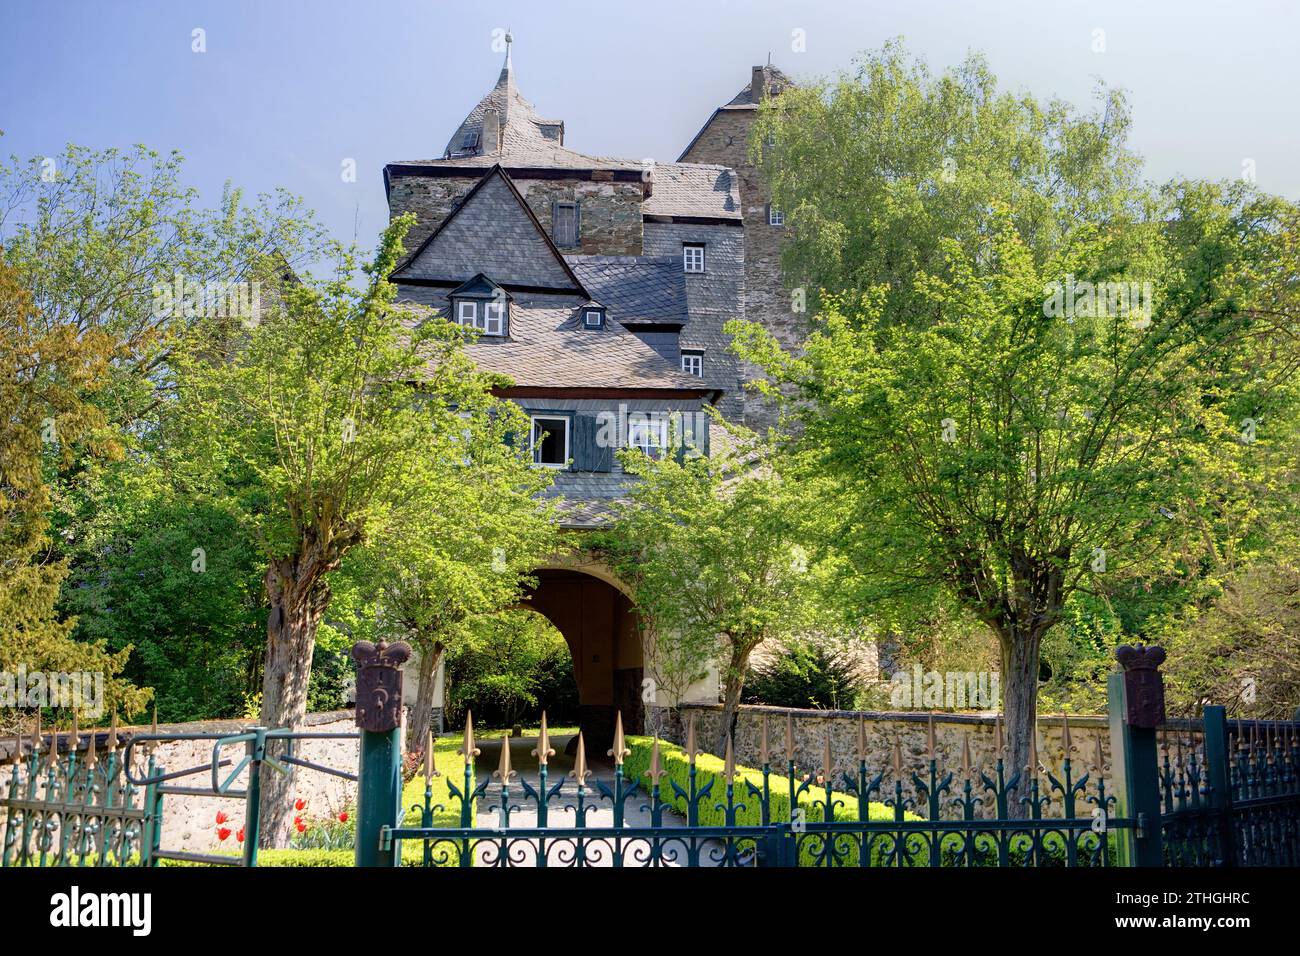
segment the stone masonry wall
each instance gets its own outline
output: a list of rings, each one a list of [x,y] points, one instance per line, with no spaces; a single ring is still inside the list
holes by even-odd
[[[565,248],[560,251],[565,254],[642,255],[642,184],[606,181],[514,179],[515,184],[549,236],[551,230],[553,203],[557,201],[580,203],[580,248]],[[427,177],[399,176],[392,180],[389,198],[390,218],[412,211],[417,216],[417,223],[408,234],[405,247],[412,252],[459,203],[481,177]]]
[[[245,799],[168,794],[164,797],[161,847],[192,852],[236,851],[241,848],[234,834],[245,824]],[[356,783],[309,768],[294,768],[293,798],[306,800],[308,820],[333,815],[356,802]],[[212,739],[159,744],[154,755],[158,766],[169,772],[202,767],[203,772],[168,781],[169,786],[211,789]],[[325,766],[356,773],[359,760],[358,740],[352,739],[306,740],[295,745],[295,756]],[[300,729],[307,732],[350,733],[357,731],[352,710],[307,715]],[[234,734],[256,725],[253,721],[221,720],[159,726],[159,733],[193,733]],[[235,744],[223,749],[223,757],[237,763],[244,753],[243,745]],[[230,835],[223,841],[218,838],[217,812],[225,812]],[[123,743],[134,733],[148,732],[148,727],[124,728],[119,732]],[[245,769],[236,780],[233,789],[245,789],[249,772]],[[103,727],[95,729],[101,754],[107,734]],[[85,748],[89,731],[82,731],[81,742]],[[228,766],[221,771],[222,782],[230,771]],[[133,749],[133,760],[140,751],[139,746]],[[264,766],[263,773],[277,772]]]
[[[747,149],[750,131],[758,113],[752,109],[723,109],[716,114],[683,157],[681,161],[720,164],[734,168],[739,176],[744,225],[745,288],[744,293],[745,318],[763,324],[786,348],[797,348],[807,336],[806,315],[792,311],[790,293],[783,285],[780,258],[786,228],[769,225],[767,214],[770,197],[760,170],[750,162]],[[745,399],[745,421],[752,426],[765,427],[773,423],[772,410],[760,396],[748,390]],[[757,377],[757,370],[747,367],[746,377]]]
[[[954,781],[961,778],[963,740],[969,739],[973,765],[991,773],[996,761],[993,715],[910,712],[824,711],[745,705],[739,710],[734,746],[737,763],[752,767],[761,767],[760,746],[763,720],[767,717],[771,763],[781,773],[786,766],[785,737],[787,715],[793,716],[796,770],[801,774],[821,775],[826,738],[829,733],[835,778],[845,771],[856,776],[858,768],[857,739],[859,719],[865,721],[868,767],[874,772],[885,771],[890,785],[895,741],[901,744],[903,766],[916,772],[928,768],[928,722],[933,719],[939,769],[954,772]],[[712,751],[721,726],[722,707],[711,704],[684,704],[675,712],[661,708],[646,714],[646,728],[657,728],[665,739],[684,744],[686,720],[695,717],[697,744],[702,750]],[[1073,779],[1077,780],[1095,765],[1096,741],[1101,741],[1105,779],[1110,780],[1111,753],[1108,726],[1104,716],[1070,716],[1069,723],[1074,750],[1071,754]],[[1039,763],[1062,780],[1062,717],[1041,715],[1038,722]],[[1040,784],[1042,796],[1049,795],[1045,778]],[[1170,728],[1180,727],[1184,722],[1170,721]]]

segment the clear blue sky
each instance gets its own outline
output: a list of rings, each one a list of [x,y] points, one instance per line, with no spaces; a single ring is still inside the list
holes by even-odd
[[[767,58],[799,80],[847,68],[854,54],[899,35],[936,70],[957,63],[970,48],[983,51],[1006,86],[1087,104],[1097,78],[1129,90],[1135,117],[1134,145],[1147,159],[1149,176],[1238,177],[1245,159],[1253,159],[1261,187],[1300,200],[1300,5],[1277,2],[1136,2],[856,0],[718,2],[714,0],[490,2],[415,0],[41,0],[0,0],[0,153],[24,156],[57,154],[68,141],[95,147],[140,143],[185,154],[188,178],[210,202],[227,179],[253,193],[282,185],[302,195],[341,239],[356,235],[367,246],[387,221],[380,170],[387,161],[436,157],[463,116],[494,83],[502,58],[491,46],[494,29],[512,29],[517,81],[542,116],[566,120],[566,145],[590,153],[673,160],[716,106],[746,84],[751,66]],[[191,52],[193,29],[206,31],[206,53]],[[342,182],[341,163],[355,158],[357,182]],[[792,30],[804,30],[806,52],[792,52]],[[1094,30],[1105,30],[1105,52],[1093,52]]]

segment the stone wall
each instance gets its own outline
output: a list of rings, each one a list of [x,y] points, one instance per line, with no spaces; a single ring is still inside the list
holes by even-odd
[[[580,206],[580,248],[567,248],[560,250],[565,254],[642,255],[642,204],[645,188],[641,182],[617,182],[584,178],[601,174],[583,172],[570,179],[514,179],[515,184],[549,236],[551,229],[554,202],[578,202]],[[405,247],[412,252],[459,203],[481,178],[481,174],[464,177],[434,177],[396,176],[391,182],[389,196],[390,219],[410,211],[416,215],[418,221],[408,234]]]
[[[245,824],[245,799],[171,794],[164,796],[162,848],[192,852],[233,851],[240,849],[235,833]],[[315,770],[295,767],[293,798],[307,801],[306,816],[310,819],[332,816],[355,803],[356,783]],[[202,767],[203,772],[168,781],[169,786],[210,789],[213,739],[169,742],[158,745],[154,755],[158,766],[168,773]],[[295,756],[326,766],[356,774],[359,760],[359,745],[356,739],[306,740],[295,745]],[[236,734],[256,724],[250,720],[217,720],[159,726],[158,733]],[[301,728],[304,732],[355,733],[354,713],[349,710],[306,715]],[[243,745],[235,744],[223,749],[223,756],[233,761],[222,773],[222,782],[244,753]],[[225,812],[230,835],[223,841],[218,837],[217,812]],[[101,759],[108,735],[103,727],[93,730]],[[149,732],[147,727],[127,727],[119,731],[122,744],[134,734]],[[0,758],[12,759],[14,747],[12,740],[0,742]],[[237,779],[232,789],[245,789],[248,773],[245,769]],[[78,735],[83,749],[88,745],[89,730]],[[140,751],[139,746],[133,749],[133,760]],[[264,766],[263,773],[277,772]]]
[[[685,162],[721,164],[735,169],[740,179],[740,193],[744,219],[744,257],[745,267],[744,310],[747,320],[761,323],[787,348],[797,348],[807,336],[807,315],[792,310],[790,293],[783,285],[780,260],[785,227],[770,225],[768,219],[769,193],[760,170],[749,160],[748,147],[750,131],[758,114],[755,109],[724,109],[717,112],[681,159]],[[773,422],[772,409],[757,393],[747,390],[745,398],[745,422],[753,427],[765,427]],[[746,378],[758,377],[757,369],[746,368]]]
[[[801,774],[821,775],[826,741],[829,734],[834,778],[845,772],[858,774],[857,736],[859,720],[865,723],[868,767],[874,772],[884,770],[891,785],[894,745],[901,744],[903,766],[917,772],[929,768],[928,733],[932,717],[938,766],[961,777],[963,741],[969,740],[973,766],[991,772],[996,762],[993,714],[968,714],[909,712],[823,711],[745,705],[740,708],[734,744],[737,763],[752,767],[761,767],[760,745],[763,721],[767,719],[772,767],[783,773],[786,765],[785,737],[787,716],[793,717],[796,770]],[[721,724],[722,708],[715,704],[683,704],[676,712],[660,708],[646,715],[647,728],[658,728],[663,737],[681,745],[685,741],[685,722],[695,717],[698,747],[722,757],[715,746]],[[1077,780],[1096,765],[1096,744],[1100,740],[1105,779],[1110,780],[1111,753],[1108,726],[1105,716],[1070,716],[1072,775]],[[1062,780],[1062,718],[1058,716],[1040,716],[1038,723],[1038,752],[1041,765]],[[1196,734],[1185,721],[1170,721],[1170,729]],[[1047,780],[1041,780],[1042,795],[1049,796]]]

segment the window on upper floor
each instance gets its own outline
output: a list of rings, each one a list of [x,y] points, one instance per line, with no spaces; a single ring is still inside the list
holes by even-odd
[[[477,149],[480,142],[480,131],[477,129],[471,129],[465,133],[462,143],[462,149],[469,150]]]
[[[628,427],[628,447],[639,449],[652,458],[659,458],[668,446],[668,421],[665,417],[651,413],[634,413],[629,416]]]
[[[556,245],[562,248],[570,248],[579,246],[579,231],[578,204],[574,202],[556,202],[553,207],[552,238]]]
[[[509,314],[508,301],[497,298],[487,299],[456,298],[454,313],[459,325],[476,329],[485,336],[504,336],[508,334],[508,322]]]
[[[683,349],[681,356],[681,367],[683,372],[693,375],[702,377],[703,373],[703,350],[689,350]]]
[[[605,309],[597,307],[583,307],[583,323],[585,328],[590,329],[600,329],[604,327],[605,323]]]
[[[683,248],[683,268],[686,273],[704,273],[706,269],[706,262],[705,243],[684,243]]]
[[[784,213],[769,203],[768,208],[768,219],[769,225],[779,227],[784,226]]]
[[[530,445],[534,463],[540,466],[554,468],[564,468],[568,466],[570,438],[570,418],[563,416],[531,415]]]

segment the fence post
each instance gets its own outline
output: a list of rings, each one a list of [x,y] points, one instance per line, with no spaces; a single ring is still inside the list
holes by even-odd
[[[1156,728],[1165,722],[1162,676],[1158,669],[1165,657],[1164,649],[1157,646],[1124,646],[1117,649],[1116,656],[1123,670],[1108,675],[1108,710],[1117,816],[1134,818],[1136,825],[1117,841],[1120,866],[1161,866],[1163,862]]]
[[[396,827],[400,819],[401,783],[401,747],[402,664],[410,657],[410,647],[403,642],[394,643],[358,641],[351,650],[357,665],[356,722],[360,732],[355,865],[359,867],[394,867],[399,863],[400,841],[384,839],[386,830]]]
[[[251,760],[246,791],[243,855],[243,866],[255,868],[258,864],[258,854],[260,839],[261,783],[261,771],[266,752],[266,727],[259,726],[250,729],[255,736],[247,745],[249,755]]]
[[[1218,705],[1205,705],[1203,715],[1205,758],[1205,772],[1210,791],[1210,799],[1218,817],[1219,833],[1219,848],[1222,855],[1221,866],[1235,866],[1234,830],[1232,816],[1232,798],[1226,708]]]

